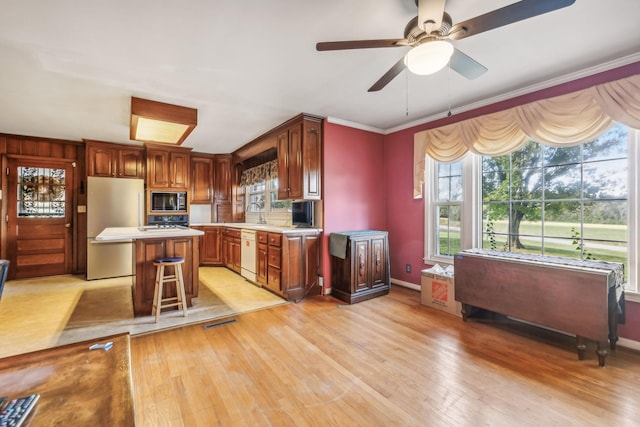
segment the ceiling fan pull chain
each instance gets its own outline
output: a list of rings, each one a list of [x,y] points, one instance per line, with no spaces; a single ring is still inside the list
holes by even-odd
[[[409,73],[407,68],[405,71],[405,89],[406,93],[405,96],[406,110],[405,114],[408,118],[409,112],[409,87],[408,89],[409,82],[408,75]]]
[[[449,105],[447,117],[449,117],[452,115],[451,108],[451,84],[450,80],[451,72],[451,63],[449,60],[448,67],[447,76],[448,96],[448,103]]]

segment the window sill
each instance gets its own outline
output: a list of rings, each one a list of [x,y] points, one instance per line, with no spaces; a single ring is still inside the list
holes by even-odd
[[[625,301],[630,301],[636,303],[640,303],[640,293],[633,291],[625,291]]]

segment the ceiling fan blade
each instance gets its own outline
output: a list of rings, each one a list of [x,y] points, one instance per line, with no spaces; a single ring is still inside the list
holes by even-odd
[[[389,83],[399,74],[405,69],[404,56],[399,59],[383,76],[368,89],[368,92],[373,92],[378,91],[382,89]]]
[[[428,34],[439,29],[442,24],[442,20],[445,9],[445,4],[446,0],[416,0],[418,7],[418,26]]]
[[[454,48],[454,52],[450,60],[450,68],[468,79],[472,80],[480,76],[486,72],[487,68],[459,50]]]
[[[569,6],[573,4],[576,0],[523,0],[518,2],[456,24],[452,28],[450,32],[450,38],[455,39],[461,39],[490,30],[543,14]]]
[[[404,39],[379,39],[377,40],[361,40],[347,41],[325,42],[320,42],[316,44],[317,51],[322,51],[341,50],[352,49],[375,48],[391,47],[406,46],[408,42]]]

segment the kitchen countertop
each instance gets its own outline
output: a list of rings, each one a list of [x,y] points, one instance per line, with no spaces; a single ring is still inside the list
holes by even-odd
[[[288,226],[279,226],[267,224],[245,223],[191,223],[190,226],[215,226],[262,231],[275,232],[289,234],[303,232],[316,232],[321,233],[323,229],[317,228],[300,228]]]
[[[205,233],[202,231],[186,227],[172,228],[161,228],[150,226],[140,228],[138,227],[113,227],[105,228],[95,239],[99,241],[111,241],[131,239],[167,238],[195,236],[200,236]]]

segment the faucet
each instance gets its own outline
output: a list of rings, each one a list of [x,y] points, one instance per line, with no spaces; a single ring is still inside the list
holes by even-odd
[[[254,205],[258,208],[258,212],[259,216],[258,221],[259,224],[266,224],[266,222],[264,218],[262,213],[260,204],[259,204],[255,202],[252,202],[248,204],[247,207],[248,208],[253,205]]]

